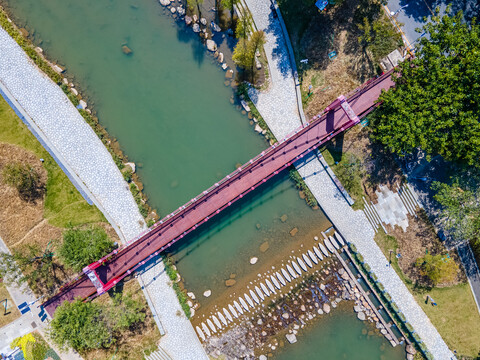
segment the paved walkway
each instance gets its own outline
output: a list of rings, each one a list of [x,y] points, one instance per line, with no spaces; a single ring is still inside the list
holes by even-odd
[[[112,157],[94,132],[84,120],[59,87],[38,69],[18,45],[4,30],[0,28],[0,88],[22,119],[54,156],[60,166],[68,172],[71,179],[80,187],[105,215],[123,241],[134,239],[145,227],[143,219],[123,177],[113,161]],[[146,293],[149,304],[157,310],[156,322],[161,317],[163,327],[166,333],[180,340],[170,348],[166,347],[171,343],[161,341],[161,346],[175,359],[205,359],[206,355],[189,321],[176,315],[180,306],[173,290],[167,283],[167,275],[163,273],[157,276],[158,285],[155,292]],[[163,302],[165,293],[169,294],[168,302]]]
[[[435,359],[443,360],[452,359],[455,357],[428,318],[393,269],[387,266],[388,261],[374,240],[374,232],[363,212],[354,210],[350,207],[321,164],[315,153],[295,166],[316,198],[323,210],[341,234],[350,242],[354,244],[363,256],[387,291],[424,342]],[[297,112],[295,117],[292,104],[295,97],[295,85],[287,73],[293,73],[291,68],[286,60],[288,56],[283,55],[283,61],[278,61],[276,54],[285,54],[287,49],[284,37],[277,19],[272,16],[268,0],[246,0],[258,29],[266,31],[267,35],[267,41],[265,49],[269,63],[272,84],[268,92],[259,94],[252,90],[252,100],[260,112],[277,139],[281,139],[301,125],[300,117]],[[275,97],[285,95],[285,99]],[[284,47],[283,51],[278,47]]]

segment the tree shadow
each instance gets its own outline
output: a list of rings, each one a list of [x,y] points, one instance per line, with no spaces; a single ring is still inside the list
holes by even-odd
[[[272,51],[272,57],[275,63],[270,65],[270,67],[276,66],[284,77],[291,76],[292,74],[292,67],[287,49],[287,46],[284,40],[282,28],[281,27],[278,18],[274,16],[275,12],[270,12],[269,19],[269,25],[264,31],[267,36],[270,35],[274,36],[277,40],[276,44]]]
[[[204,61],[205,60],[206,52],[207,51],[203,44],[200,40],[198,36],[192,30],[181,24],[177,24],[177,40],[183,43],[192,45],[191,46],[194,61],[196,62],[199,68],[200,68]]]
[[[465,21],[470,22],[474,17],[478,17],[480,13],[480,3],[476,0],[400,0],[399,6],[408,6],[403,9],[404,13],[409,17],[411,17],[417,21],[422,21],[426,18],[430,17],[437,7],[444,9],[447,5],[451,5],[452,14],[455,14],[462,10]]]

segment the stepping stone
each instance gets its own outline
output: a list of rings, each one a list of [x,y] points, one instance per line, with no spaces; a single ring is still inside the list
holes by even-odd
[[[329,254],[326,248],[323,244],[319,243],[318,245],[323,254],[327,257],[329,257]]]
[[[263,292],[266,296],[270,296],[270,293],[267,288],[263,283],[260,283],[260,286]]]
[[[231,313],[235,318],[238,318],[238,315],[234,307],[230,304],[228,306]]]
[[[302,254],[302,257],[307,266],[311,268],[313,267],[313,265],[310,259],[306,254]]]
[[[213,323],[210,319],[207,319],[207,323],[208,325],[215,334],[217,332],[215,327]]]
[[[294,279],[298,277],[290,265],[288,265],[286,266],[288,271],[290,274]]]
[[[286,281],[285,280],[279,272],[276,272],[275,274],[278,279],[282,285],[283,286],[287,285],[286,284]]]
[[[226,318],[231,322],[233,322],[233,319],[231,315],[228,311],[227,309],[223,308],[223,312],[224,312]]]
[[[206,341],[204,340],[206,339],[204,334],[202,330],[201,330],[199,326],[196,326],[196,331],[198,335],[201,339],[202,341]]]
[[[221,322],[226,326],[228,325],[227,321],[223,315],[222,313],[218,312],[217,311],[217,315]]]
[[[261,289],[257,286],[255,286],[255,290],[258,295],[261,298],[262,302],[265,298],[264,294]]]
[[[337,240],[341,245],[341,246],[345,246],[345,243],[342,237],[339,233],[335,232],[334,235]]]
[[[219,330],[220,328],[221,330],[222,326],[220,322],[216,316],[214,315],[211,316],[211,317],[215,325]]]
[[[307,250],[309,251],[307,252],[311,260],[316,264],[318,264],[318,259],[315,255],[311,250]]]
[[[272,275],[270,277],[275,287],[280,290],[280,288],[281,288],[279,283],[276,278]]]
[[[253,300],[258,304],[260,304],[259,298],[257,296],[253,290],[248,291],[250,292],[250,295]]]
[[[241,297],[239,297],[239,300],[244,309],[248,312],[250,310],[247,304],[243,298]]]
[[[291,279],[287,271],[283,268],[282,267],[281,271],[284,278],[290,283],[291,281]]]
[[[336,240],[331,236],[329,236],[329,239],[332,245],[338,250],[340,249],[340,247]]]
[[[245,313],[244,312],[242,308],[238,302],[236,301],[234,301],[234,305],[237,311],[241,314]]]
[[[271,282],[267,279],[266,278],[265,282],[270,290],[271,290],[272,293],[275,293],[275,290]]]
[[[204,332],[206,335],[206,336],[210,337],[211,335],[211,333],[207,326],[203,321],[202,323],[202,328]]]
[[[297,256],[297,260],[296,258],[298,264],[299,264],[303,271],[307,272],[307,268],[304,262],[298,257]]]
[[[254,304],[252,300],[249,296],[249,295],[245,293],[244,296],[245,299],[250,306],[250,307],[254,308]]]
[[[298,274],[299,275],[303,274],[302,273],[300,268],[296,262],[294,261],[291,262],[291,263],[293,267]]]
[[[321,252],[317,246],[314,246],[313,249],[316,255],[319,259],[323,261],[323,257]]]

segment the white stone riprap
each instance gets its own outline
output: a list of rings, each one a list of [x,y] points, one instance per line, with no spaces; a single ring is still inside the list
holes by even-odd
[[[249,89],[249,95],[254,105],[258,108],[277,140],[281,140],[284,136],[299,127],[301,124],[295,88],[295,82],[284,37],[281,26],[278,20],[272,16],[269,0],[245,0],[257,28],[265,32],[266,41],[264,47],[265,53],[268,61],[270,80],[268,91],[261,92],[253,88]]]
[[[374,232],[367,219],[362,211],[354,211],[348,204],[321,164],[317,157],[313,156],[296,164],[297,169],[314,195],[322,209],[345,239],[355,245],[364,258],[406,318],[424,342],[435,359],[444,360],[455,358],[435,328],[396,273],[388,264],[387,260],[374,240]],[[257,28],[266,32],[266,43],[264,47],[268,59],[271,77],[271,85],[268,91],[261,93],[256,90],[250,89],[249,95],[276,138],[281,140],[300,126],[301,122],[296,100],[296,90],[291,68],[288,59],[286,43],[278,19],[271,15],[270,0],[245,0],[251,12]]]
[[[37,68],[13,39],[0,27],[0,87],[9,99],[22,114],[29,126],[52,151],[60,166],[69,172],[73,181],[79,180],[78,184],[110,221],[123,241],[135,239],[146,228],[145,223],[122,175],[116,166],[111,156],[100,140],[59,87]],[[189,321],[183,316],[177,316],[177,312],[181,310],[176,294],[168,282],[168,277],[164,271],[156,272],[157,267],[147,271],[142,276],[148,286],[145,292],[152,311],[167,335],[161,338],[160,345],[175,360],[208,359]]]

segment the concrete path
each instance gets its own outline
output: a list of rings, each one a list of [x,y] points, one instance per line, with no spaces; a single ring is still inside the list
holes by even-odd
[[[102,212],[115,229],[123,241],[133,240],[145,227],[145,223],[122,175],[116,166],[111,156],[100,140],[59,87],[37,68],[18,45],[1,27],[0,30],[0,90],[17,113],[42,143],[47,145],[47,149],[69,176],[85,193]],[[170,349],[166,347],[171,343],[166,343],[165,349],[174,359],[207,359],[206,355],[190,323],[183,318],[175,315],[180,305],[172,288],[167,283],[167,275],[163,273],[157,276],[158,286],[156,291],[145,292],[147,299],[158,324],[168,334],[179,339]],[[169,294],[168,302],[163,302],[165,293]],[[159,324],[160,317],[165,321]]]
[[[430,321],[401,280],[392,268],[388,266],[388,261],[374,240],[374,232],[363,212],[353,210],[348,204],[321,164],[317,154],[313,154],[306,159],[296,164],[297,169],[316,198],[319,204],[330,220],[347,241],[353,243],[365,259],[407,319],[424,342],[435,359],[443,360],[452,359],[455,357]],[[251,91],[253,101],[277,139],[281,139],[301,125],[301,121],[298,110],[293,112],[296,94],[295,83],[288,74],[293,72],[289,65],[288,56],[283,55],[279,60],[278,54],[285,54],[287,50],[286,42],[277,18],[273,17],[271,13],[269,0],[246,0],[258,29],[267,32],[267,41],[265,48],[269,62],[272,84],[268,92],[258,94],[258,91]]]

